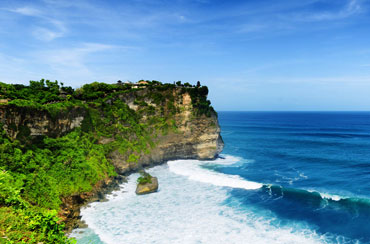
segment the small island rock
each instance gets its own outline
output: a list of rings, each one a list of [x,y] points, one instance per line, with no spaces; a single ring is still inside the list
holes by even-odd
[[[137,184],[136,193],[136,194],[141,195],[150,193],[155,192],[158,190],[158,181],[157,177],[152,177],[151,179],[151,183],[139,184]]]

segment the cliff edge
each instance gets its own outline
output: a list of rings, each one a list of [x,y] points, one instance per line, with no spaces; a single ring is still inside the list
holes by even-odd
[[[89,201],[104,198],[103,194],[108,192],[124,180],[124,176],[145,167],[176,159],[193,159],[206,160],[216,158],[224,146],[216,113],[207,99],[208,88],[199,84],[193,86],[188,83],[164,84],[157,81],[141,81],[135,84],[109,84],[94,82],[75,90],[70,87],[61,86],[56,82],[42,81],[31,81],[29,86],[0,83],[0,183],[4,186],[0,191],[0,217],[10,223],[20,222],[25,224],[10,226],[0,224],[0,234],[12,230],[15,234],[2,237],[14,242],[33,239],[38,242],[66,243],[63,230],[70,230],[78,225],[79,207]],[[60,218],[67,223],[66,227],[59,222]],[[39,223],[30,226],[26,223]],[[35,220],[42,219],[42,223]]]
[[[121,174],[146,166],[162,163],[169,160],[180,159],[197,159],[201,160],[214,159],[222,151],[224,144],[220,132],[220,128],[217,117],[217,113],[212,110],[207,114],[197,114],[196,110],[193,106],[193,102],[191,96],[188,92],[184,92],[181,88],[176,88],[171,91],[172,95],[163,94],[166,98],[163,103],[155,105],[152,100],[145,98],[145,103],[150,104],[155,108],[151,114],[143,114],[139,123],[147,124],[152,117],[170,118],[170,128],[163,132],[155,135],[153,140],[155,145],[149,153],[140,153],[140,159],[136,162],[130,162],[126,155],[122,154],[117,150],[112,152],[109,156],[109,158],[115,167],[117,171]],[[133,94],[128,98],[124,96],[120,98],[127,104],[138,114],[143,107],[139,105],[134,105],[133,100],[144,97],[148,91],[143,90]],[[173,110],[168,112],[169,107]]]
[[[117,149],[110,152],[107,156],[108,160],[113,164],[120,175],[142,167],[175,159],[198,159],[202,160],[213,159],[221,152],[224,146],[216,113],[211,106],[204,114],[198,111],[196,100],[201,98],[205,99],[208,92],[191,96],[191,92],[199,88],[187,88],[176,86],[171,86],[164,88],[143,86],[139,89],[132,89],[125,93],[110,94],[109,98],[103,101],[101,106],[120,106],[114,103],[118,101],[130,115],[136,117],[136,121],[132,122],[123,120],[115,121],[107,115],[103,109],[98,107],[92,101],[63,108],[56,112],[51,109],[63,101],[49,103],[44,106],[38,106],[19,105],[19,101],[7,104],[0,104],[0,122],[9,138],[25,142],[46,137],[60,137],[70,132],[74,129],[84,127],[83,129],[88,132],[98,134],[98,144],[114,144],[120,131],[111,131],[110,135],[100,132],[97,124],[112,127],[112,123],[116,122],[115,126],[130,127],[144,124],[146,136],[151,137],[147,146],[151,150],[128,150],[123,152]],[[136,133],[126,133],[121,137],[125,137],[126,141],[134,141],[138,138]],[[98,119],[107,121],[92,121],[92,116],[102,116]],[[129,158],[135,154],[135,160]]]

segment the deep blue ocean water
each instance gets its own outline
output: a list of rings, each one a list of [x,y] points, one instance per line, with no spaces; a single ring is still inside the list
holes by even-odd
[[[224,154],[229,154],[253,161],[253,163],[242,164],[238,167],[220,167],[216,169],[226,174],[237,174],[248,180],[265,184],[263,188],[254,192],[237,189],[232,190],[232,196],[240,199],[247,206],[254,205],[272,212],[279,216],[281,222],[302,221],[306,222],[322,234],[329,234],[335,237],[342,236],[351,240],[357,239],[364,242],[370,242],[370,113],[366,112],[219,112],[219,118],[225,143]]]
[[[76,229],[72,235],[81,243],[370,243],[370,112],[219,112],[219,120],[225,145],[221,158],[214,161],[182,160],[172,161],[167,164],[152,168],[148,171],[159,178],[160,186],[158,193],[137,197],[134,192],[137,174],[131,175],[128,183],[122,185],[122,189],[110,195],[108,202],[91,204],[88,208],[82,210],[83,219],[89,225],[89,229]]]

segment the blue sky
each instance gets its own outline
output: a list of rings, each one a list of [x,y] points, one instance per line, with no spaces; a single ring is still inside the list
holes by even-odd
[[[181,81],[194,83],[199,80],[210,88],[210,99],[217,110],[370,110],[370,2],[363,0],[251,0],[240,1],[184,0],[103,0],[99,1],[41,0],[28,1],[2,0],[0,4],[0,81],[11,83],[26,83],[43,78],[60,81],[75,87],[95,81],[113,83],[119,79],[135,81],[142,79],[159,80],[164,82]]]

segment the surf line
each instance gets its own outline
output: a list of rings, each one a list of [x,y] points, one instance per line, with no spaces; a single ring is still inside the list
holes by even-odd
[[[253,190],[261,188],[263,184],[246,180],[236,175],[229,175],[205,169],[200,166],[205,163],[204,161],[194,160],[176,160],[174,161],[170,161],[167,163],[169,167],[170,171],[176,174],[188,177],[190,180],[194,180],[199,182],[212,184],[218,186],[246,189],[247,190]],[[231,160],[230,164],[238,162],[234,158],[228,158],[232,160]],[[223,162],[219,164],[226,164]],[[216,161],[213,162],[217,165]],[[227,156],[225,160],[228,160]]]

